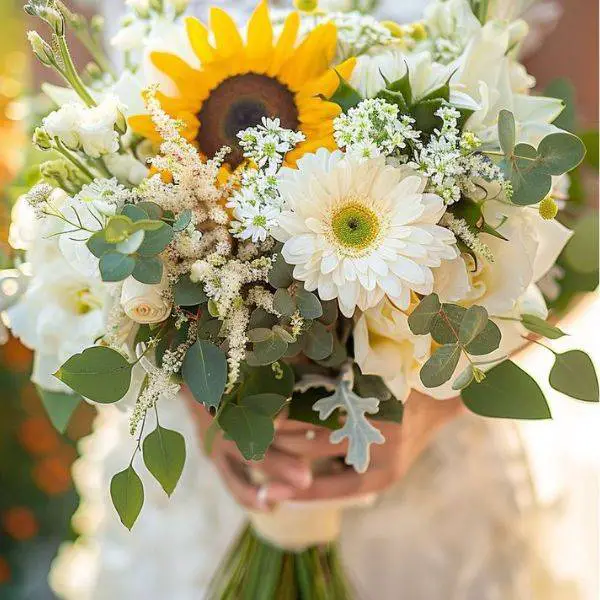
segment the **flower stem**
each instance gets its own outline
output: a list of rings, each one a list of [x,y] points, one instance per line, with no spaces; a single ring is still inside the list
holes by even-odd
[[[70,151],[60,142],[57,139],[55,149],[58,152],[82,172],[85,177],[88,178],[89,182],[93,181],[95,177],[94,175],[87,167],[75,154]]]
[[[93,107],[97,106],[96,102],[90,94],[76,69],[69,51],[65,36],[56,36],[65,71],[60,72],[63,76],[88,107]]]

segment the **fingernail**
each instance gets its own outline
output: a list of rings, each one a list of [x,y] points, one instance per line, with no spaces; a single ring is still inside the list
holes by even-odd
[[[291,499],[295,495],[296,491],[292,488],[281,484],[276,484],[274,483],[269,486],[268,495],[268,501],[273,502],[280,502]]]

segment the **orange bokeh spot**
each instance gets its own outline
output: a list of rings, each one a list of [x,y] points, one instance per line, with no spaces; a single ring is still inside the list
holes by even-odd
[[[7,534],[13,538],[20,541],[28,540],[37,535],[39,528],[36,518],[32,511],[25,507],[14,507],[7,510],[2,516],[2,525]]]
[[[62,458],[57,456],[52,456],[42,460],[33,468],[32,477],[38,488],[49,496],[58,495],[64,493],[71,488],[70,464]]]
[[[5,558],[0,556],[0,585],[4,584],[9,582],[11,578],[11,572],[10,567],[8,563]]]
[[[18,434],[18,438],[22,446],[30,453],[36,455],[41,455],[53,453],[60,448],[60,441],[52,426],[46,418],[41,417],[31,417],[22,422],[19,428]]]
[[[2,354],[5,360],[10,366],[13,369],[21,372],[25,372],[29,370],[32,358],[32,352],[26,348],[15,338],[10,338],[8,342],[2,347]]]

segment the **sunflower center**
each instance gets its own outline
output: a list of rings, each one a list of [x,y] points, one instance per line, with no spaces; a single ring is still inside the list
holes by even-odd
[[[354,202],[344,206],[337,211],[333,215],[331,224],[333,233],[336,241],[348,249],[355,250],[363,250],[370,246],[376,239],[380,231],[380,221],[376,213],[369,208],[358,202]]]
[[[226,160],[233,167],[237,167],[243,160],[243,153],[239,145],[237,134],[241,131],[260,124],[263,117],[279,118],[283,127],[294,130],[299,127],[298,112],[293,93],[275,78],[255,73],[248,73],[227,78],[211,91],[198,114],[201,125],[197,138],[201,152],[211,158],[224,146],[229,146],[232,150]]]

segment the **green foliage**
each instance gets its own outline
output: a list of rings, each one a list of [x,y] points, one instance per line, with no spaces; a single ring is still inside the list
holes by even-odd
[[[173,239],[174,235],[173,228],[165,223],[161,223],[161,226],[157,229],[152,231],[146,232],[143,242],[137,252],[142,256],[155,256],[163,252]]]
[[[487,372],[486,377],[479,383],[474,381],[462,391],[462,398],[465,405],[470,411],[480,415],[489,417],[523,419],[534,420],[551,418],[551,414],[543,392],[533,378],[510,360],[506,360]]]
[[[296,312],[296,303],[294,299],[287,289],[280,288],[275,293],[273,303],[273,308],[283,316],[290,317]]]
[[[243,380],[238,391],[239,397],[244,397],[256,395],[264,393],[275,394],[288,398],[292,396],[295,380],[293,372],[290,366],[285,363],[278,363],[276,370],[271,366],[265,366],[253,368],[245,368],[243,374]]]
[[[421,335],[430,334],[435,342],[441,345],[423,366],[420,374],[421,380],[425,386],[431,388],[440,386],[451,379],[459,362],[461,354],[478,356],[489,354],[499,347],[501,339],[501,332],[495,323],[491,321],[485,308],[478,306],[472,306],[468,310],[460,306],[447,303],[441,304],[436,294],[431,294],[423,299],[408,319],[409,327],[414,334]],[[460,389],[464,386],[466,375],[463,375],[460,381],[454,384]],[[473,370],[471,375],[478,372]]]
[[[178,306],[182,306],[187,307],[200,305],[206,303],[208,299],[204,291],[202,284],[198,283],[192,282],[189,275],[182,275],[173,287],[174,299],[174,303]]]
[[[566,335],[561,329],[548,323],[543,319],[534,315],[525,314],[521,316],[521,322],[525,328],[534,333],[549,339],[557,339]]]
[[[131,464],[127,469],[113,476],[110,487],[110,491],[113,504],[124,526],[131,530],[137,519],[143,506],[144,500],[144,491],[142,481]]]
[[[192,210],[186,209],[180,213],[180,214],[175,220],[172,225],[173,230],[176,232],[182,232],[190,225],[192,217]]]
[[[145,438],[143,444],[143,456],[144,462],[149,471],[160,484],[168,496],[172,494],[176,487],[184,467],[186,456],[185,440],[181,434],[175,431],[167,429],[157,425],[156,429]]]
[[[132,274],[135,279],[141,283],[150,285],[154,284],[158,284],[161,282],[164,270],[162,261],[157,257],[140,257],[136,262]]]
[[[131,373],[133,365],[129,363],[125,357],[118,352],[106,347],[94,346],[70,357],[54,375],[56,377],[76,392],[86,398],[99,403],[113,403],[123,398],[129,389],[131,381]]]
[[[305,290],[304,288],[299,288],[296,293],[296,305],[302,317],[311,320],[319,319],[323,314],[323,309],[319,298],[314,294]]]
[[[189,349],[184,359],[182,369],[183,379],[190,389],[196,401],[208,407],[218,407],[227,382],[227,360],[223,351],[215,345],[205,340],[199,339]]]
[[[505,155],[502,165],[506,175],[511,182],[513,190],[512,203],[524,206],[538,203],[549,193],[552,183],[552,175],[557,176],[570,171],[580,164],[585,155],[585,146],[579,138],[569,133],[561,132],[550,134],[542,139],[537,149],[527,144],[520,143],[515,146],[514,132],[515,128],[514,115],[507,111],[502,111],[499,121],[498,130],[501,145]]]
[[[274,418],[283,408],[287,401],[285,397],[277,394],[263,393],[242,398],[238,402],[232,401],[225,404],[218,418],[219,424],[223,430],[235,443],[246,460],[262,460],[274,437],[275,432],[273,422]]]
[[[309,330],[307,331],[304,352],[308,358],[318,361],[323,360],[330,356],[333,350],[333,334],[321,323],[317,321],[313,323]]]
[[[599,227],[598,214],[595,212],[584,217],[576,224],[573,235],[564,250],[564,259],[576,272],[584,274],[592,274],[598,272],[599,264],[599,247],[598,243],[599,235]]]
[[[343,112],[348,112],[349,109],[358,105],[362,100],[362,98],[358,92],[342,77],[336,72],[339,79],[339,84],[336,90],[329,100],[330,101],[335,103],[341,108]]]
[[[104,282],[117,282],[122,281],[132,275],[136,266],[136,262],[133,257],[123,254],[115,250],[111,250],[102,255],[99,261],[99,266],[101,277]]]
[[[282,255],[279,253],[276,258],[269,273],[269,283],[275,288],[288,288],[294,281],[292,273],[293,273],[293,266],[286,263]]]
[[[549,380],[552,387],[556,390],[576,399],[589,402],[599,402],[599,395],[598,380],[596,371],[592,361],[586,353],[580,350],[573,350],[560,354],[556,354],[556,359],[551,371]]]
[[[560,115],[554,120],[553,124],[559,128],[573,133],[577,130],[576,115],[576,109],[575,88],[570,80],[563,78],[558,78],[551,81],[545,89],[542,95],[550,97],[557,98],[563,101],[564,108]]]
[[[38,386],[37,390],[43,405],[53,426],[61,433],[65,433],[70,420],[74,412],[82,400],[81,396],[59,392],[53,392],[45,390]]]

